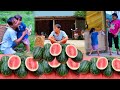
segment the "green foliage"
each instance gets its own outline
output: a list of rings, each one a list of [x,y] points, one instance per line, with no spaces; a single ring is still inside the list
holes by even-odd
[[[31,11],[0,11],[0,24],[4,24],[8,23],[6,22],[9,17],[12,17],[18,14],[22,16],[23,19],[22,20],[26,25],[28,28],[30,24],[31,26],[32,24],[32,36],[34,33],[34,19],[33,12]]]
[[[33,35],[29,36],[30,44],[30,49],[32,52],[34,45],[34,37],[35,39],[34,32],[34,19],[33,12],[31,11],[0,11],[0,24],[6,24],[7,23],[7,19],[10,17],[12,17],[18,14],[22,16],[22,20],[26,25],[28,28],[31,24],[32,28],[32,34]],[[25,48],[23,44],[21,44],[17,46],[17,52],[24,52],[25,50]],[[22,50],[19,49],[20,47],[21,49]],[[2,53],[1,51],[0,53]]]
[[[85,18],[86,16],[86,11],[75,11],[74,16],[77,17],[81,17]]]

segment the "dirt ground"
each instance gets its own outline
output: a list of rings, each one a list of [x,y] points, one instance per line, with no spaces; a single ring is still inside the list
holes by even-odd
[[[109,52],[105,53],[100,53],[100,56],[104,56],[102,57],[106,56],[119,57],[120,57],[120,56],[119,54],[118,56],[116,51],[113,51],[111,56],[110,54],[109,56]],[[93,54],[90,56],[97,56],[97,54]]]

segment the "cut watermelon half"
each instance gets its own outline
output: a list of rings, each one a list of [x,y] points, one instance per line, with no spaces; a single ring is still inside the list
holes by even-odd
[[[67,45],[65,50],[67,55],[69,56],[67,57],[74,58],[78,55],[78,51],[76,47],[73,45]]]
[[[53,43],[50,47],[50,54],[53,56],[58,56],[60,54],[62,50],[62,46],[58,43]]]
[[[75,62],[70,58],[68,58],[68,61],[66,63],[68,67],[72,70],[77,70],[80,66],[80,62]]]
[[[112,68],[116,71],[120,72],[120,59],[116,59],[118,58],[114,59],[113,58],[112,64]]]
[[[36,71],[37,70],[39,66],[38,61],[34,60],[34,58],[32,57],[27,57],[25,61],[25,65],[28,70],[31,71]]]
[[[62,63],[59,63],[57,59],[56,60],[56,56],[53,61],[49,62],[48,63],[50,67],[55,68],[59,67],[61,64]]]
[[[100,70],[105,70],[103,69],[107,68],[108,64],[108,59],[104,57],[100,57],[100,59],[99,57],[96,63],[96,67]]]
[[[19,68],[21,64],[21,58],[20,57],[16,55],[14,55],[10,56],[10,58],[8,60],[8,66],[11,70],[15,70]]]

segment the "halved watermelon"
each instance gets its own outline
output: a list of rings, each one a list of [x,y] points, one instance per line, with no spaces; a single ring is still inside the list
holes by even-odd
[[[113,58],[112,64],[112,68],[116,71],[120,72],[120,59],[116,59],[118,58],[114,59]]]
[[[108,65],[108,59],[104,57],[100,57],[100,59],[99,57],[96,63],[96,67],[101,70],[104,70]]]
[[[58,43],[53,43],[50,47],[50,54],[53,56],[58,56],[60,54],[62,50],[62,46]]]
[[[21,58],[20,57],[16,55],[14,55],[10,56],[10,58],[8,60],[8,66],[11,70],[15,70],[19,68],[21,64]]]
[[[78,55],[78,53],[77,48],[73,45],[67,45],[65,50],[67,55],[69,56],[67,57],[74,58]]]
[[[77,70],[80,66],[80,62],[75,62],[70,58],[68,58],[68,61],[66,63],[68,67],[72,70]]]
[[[34,58],[32,57],[27,57],[25,61],[25,65],[28,70],[31,71],[36,71],[37,70],[39,66],[38,61],[34,60]]]
[[[48,63],[50,67],[55,68],[59,67],[61,64],[62,63],[59,63],[57,59],[56,60],[56,56],[53,61],[49,62]]]

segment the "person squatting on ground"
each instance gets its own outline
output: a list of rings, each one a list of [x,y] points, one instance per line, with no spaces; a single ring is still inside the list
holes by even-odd
[[[54,29],[51,33],[48,38],[49,39],[51,43],[60,43],[65,44],[67,42],[68,38],[67,34],[62,30],[60,30],[61,26],[60,24],[56,24],[54,27]]]

